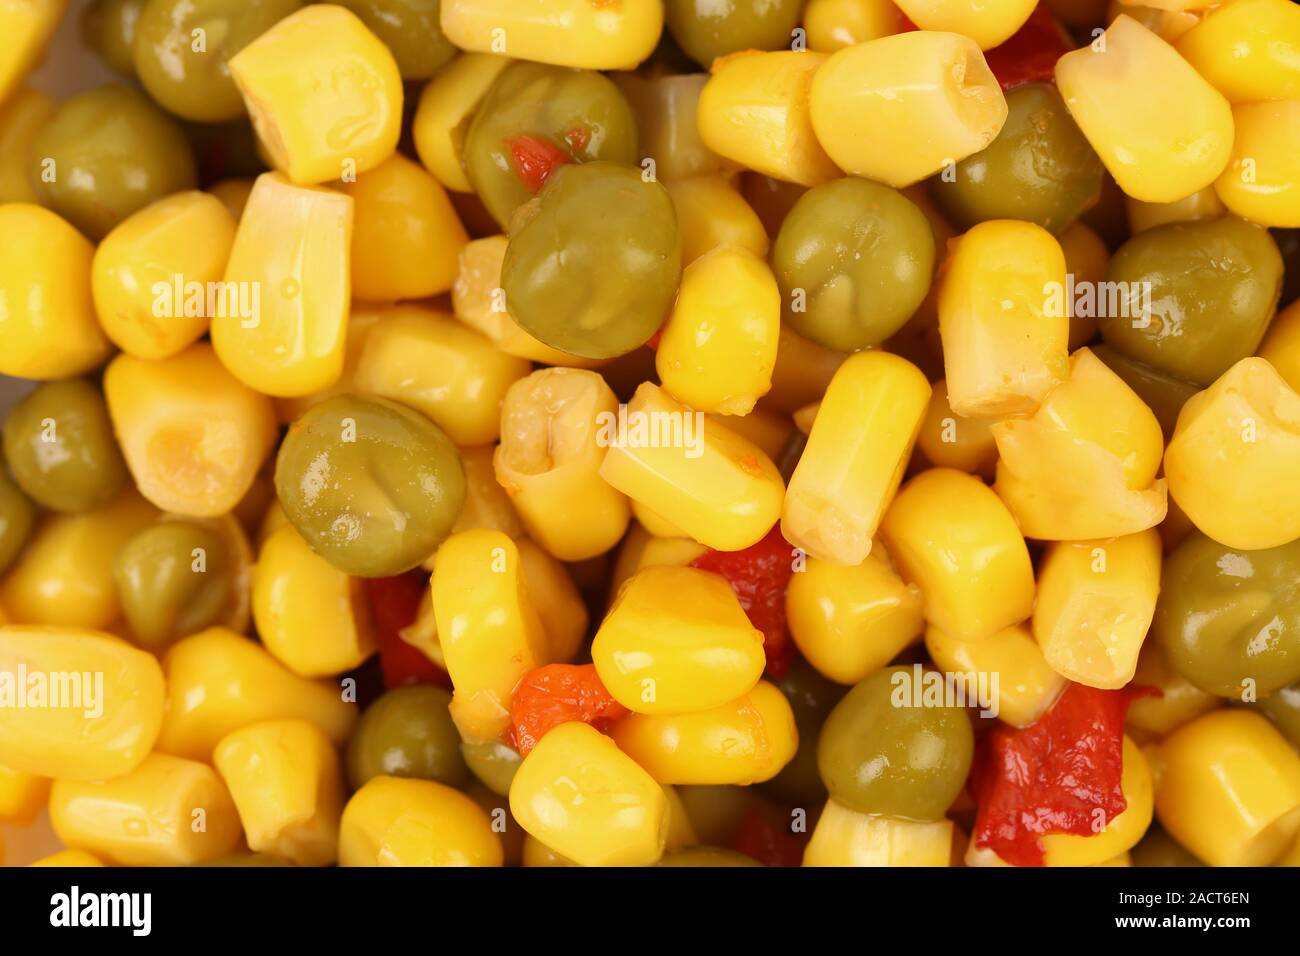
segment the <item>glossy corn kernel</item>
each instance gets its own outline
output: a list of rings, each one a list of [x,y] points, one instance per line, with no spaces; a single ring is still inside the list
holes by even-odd
[[[777,358],[772,374],[772,385],[763,399],[764,406],[789,415],[822,397],[835,373],[848,357],[848,353],[832,350],[800,336],[783,323],[778,340]]]
[[[677,403],[661,388],[648,382],[642,384],[626,407],[626,429],[621,424],[601,466],[599,475],[614,487],[707,547],[728,551],[741,550],[758,542],[779,518],[784,486],[774,464],[759,448],[722,425]]]
[[[905,820],[901,818],[860,813],[828,799],[802,858],[804,867],[947,867],[950,863],[954,824],[949,820],[932,822]]]
[[[351,12],[337,5],[310,5],[284,18],[229,60],[229,70],[242,95],[261,144],[269,154],[273,166],[298,184],[324,183],[375,168],[392,154],[398,143],[402,117],[403,91],[398,67],[387,47]]]
[[[530,536],[553,556],[566,561],[584,560],[608,551],[623,535],[632,514],[626,496],[608,484],[599,474],[609,446],[610,423],[617,419],[618,399],[596,372],[576,369],[551,368],[536,371],[509,387],[500,410],[501,440],[494,457],[496,478],[510,498]]]
[[[111,347],[95,316],[91,292],[91,267],[94,247],[66,221],[42,207],[26,203],[0,204],[0,374],[31,379],[54,379],[78,375],[97,367],[110,355]]]
[[[95,253],[92,268],[92,287],[96,313],[107,336],[124,352],[143,359],[162,359],[182,351],[205,333],[210,323],[207,288],[224,277],[236,230],[236,220],[216,197],[195,190],[171,195],[130,216],[103,239]]]
[[[748,694],[718,707],[686,714],[631,714],[619,720],[610,731],[615,743],[661,784],[730,784],[747,785],[772,779],[793,757],[798,745],[798,734],[789,702],[779,689],[767,681],[759,681]]]
[[[1300,398],[1265,359],[1252,357],[1240,360],[1205,390],[1187,400],[1165,454],[1164,467],[1171,495],[1199,530],[1227,547],[1250,550],[1274,547],[1300,538],[1300,502],[1294,495],[1278,493],[1300,469]]]
[[[992,3],[976,2],[972,0],[896,0],[897,5],[904,14],[923,31],[945,31],[971,38],[985,51],[1001,44],[1019,30],[1036,7],[1036,0],[996,0]]]
[[[978,224],[959,239],[950,254],[941,280],[938,308],[949,400],[953,410],[962,416],[993,418],[1032,413],[1048,392],[1068,377],[1069,320],[1066,305],[1066,261],[1060,245],[1052,235],[1036,224],[1012,220],[994,220]]]
[[[1122,0],[1110,0],[1105,6],[1105,21],[1099,21],[1095,16],[1086,23],[1076,25],[1091,27],[1098,22],[1110,23],[1121,14],[1126,14],[1167,42],[1173,44],[1201,20],[1205,8],[1214,5],[1201,0],[1147,0],[1146,4],[1134,5]]]
[[[1056,542],[1049,547],[1039,569],[1037,597],[1033,617],[1033,633],[1048,663],[1055,671],[1071,681],[1102,689],[1117,689],[1129,683],[1136,669],[1139,653],[1153,618],[1160,585],[1162,542],[1155,528],[1107,540]]]
[[[303,396],[275,398],[273,402],[278,420],[282,424],[290,424],[315,405],[335,396],[351,394],[355,391],[355,374],[370,332],[389,312],[389,308],[384,306],[369,306],[357,304],[353,309],[347,322],[343,369],[337,381],[325,389]]]
[[[775,278],[765,260],[748,250],[733,245],[712,249],[684,269],[678,294],[656,351],[656,368],[664,388],[676,399],[696,410],[730,416],[747,415],[770,387],[772,370],[775,365],[780,324],[781,296]]]
[[[1050,834],[1040,839],[1046,867],[1071,867],[1100,865],[1129,850],[1143,837],[1151,823],[1153,811],[1153,773],[1143,753],[1131,739],[1124,737],[1122,754],[1121,790],[1127,806],[1118,816],[1106,821],[1101,832],[1086,836],[1075,834]]]
[[[997,717],[1014,727],[1024,727],[1033,723],[1049,709],[1066,686],[1066,681],[1049,663],[1027,627],[1018,624],[981,639],[972,641],[955,640],[938,628],[931,627],[926,630],[925,644],[933,662],[944,672],[958,674],[997,674]]]
[[[1131,702],[1127,720],[1128,729],[1141,740],[1162,738],[1189,721],[1219,707],[1223,703],[1222,699],[1198,688],[1172,669],[1164,652],[1155,640],[1144,641],[1133,680],[1134,686],[1155,688],[1161,694],[1138,697]]]
[[[895,498],[884,519],[880,532],[904,580],[921,588],[926,620],[954,639],[966,641],[988,637],[1031,616],[1034,598],[1033,570],[1025,542],[1011,514],[996,495],[977,478],[949,469],[929,469],[909,481]]]
[[[708,175],[676,180],[666,185],[674,203],[682,244],[682,266],[689,266],[706,253],[723,246],[737,247],[762,259],[766,258],[770,243],[761,221],[745,199],[723,175]]]
[[[1234,104],[1270,100],[1300,99],[1300,8],[1287,0],[1238,0],[1214,8],[1196,25],[1177,39],[1176,50],[1205,79]]]
[[[583,723],[570,722],[550,730],[524,760],[512,781],[509,795],[511,811],[525,831],[556,853],[582,866],[644,866],[656,862],[663,853],[669,827],[669,810],[665,792],[653,778],[617,747],[613,741]]]
[[[807,444],[791,478],[784,501],[782,531],[788,541],[813,556],[847,565],[860,564],[868,555],[881,520],[900,483],[929,402],[931,389],[923,374],[907,360],[875,349],[853,354],[835,374],[818,409]]]
[[[214,627],[174,643],[162,660],[167,682],[168,704],[156,748],[162,752],[208,762],[217,743],[229,733],[258,722],[284,718],[300,718],[315,724],[337,745],[346,740],[357,717],[356,706],[345,701],[344,689],[335,684],[311,681],[293,674],[258,644],[224,628]]]
[[[1232,213],[1260,224],[1273,227],[1300,227],[1300,97],[1293,100],[1235,105],[1232,111],[1235,130],[1232,159],[1214,185],[1217,195]],[[1295,54],[1300,59],[1300,48]]]
[[[831,158],[843,171],[898,187],[913,184],[985,148],[1000,132],[1008,111],[1002,91],[974,40],[956,33],[913,31],[879,38],[843,49],[832,55],[811,82],[811,119],[817,138]]]
[[[1126,197],[1126,205],[1130,230],[1134,234],[1168,223],[1214,219],[1224,214],[1226,209],[1213,186],[1208,186],[1181,199],[1165,203],[1152,203],[1142,202]]]
[[[827,60],[826,54],[795,51],[743,51],[714,61],[711,77],[701,93],[698,106],[698,126],[702,140],[710,150],[749,169],[780,180],[811,186],[839,177],[840,171],[815,135],[809,102],[815,74]]]
[[[532,868],[548,868],[577,866],[574,862],[559,854],[530,834],[526,834],[522,852],[521,866]]]
[[[753,627],[727,581],[718,575],[687,567],[663,567],[646,568],[624,584],[595,636],[590,653],[600,679],[613,698],[633,712],[648,714],[682,714],[716,708],[753,690],[766,667],[762,633]]]
[[[355,669],[376,650],[370,626],[368,606],[360,580],[341,572],[311,550],[295,529],[286,525],[270,536],[262,547],[253,572],[252,589],[253,616],[260,639],[268,651],[293,672],[303,677],[324,677]]]
[[[147,360],[120,354],[104,373],[104,390],[111,418],[129,470],[144,497],[165,511],[196,516],[213,516],[227,513],[243,498],[277,439],[276,417],[270,399],[241,383],[225,369],[210,345],[200,342],[167,359]]]
[[[50,779],[0,764],[0,823],[14,824],[18,826],[28,826],[47,805],[51,783]]]
[[[216,354],[236,378],[263,394],[288,397],[306,395],[331,387],[342,374],[350,298],[349,258],[352,239],[354,199],[334,190],[295,185],[276,172],[258,177],[235,238],[224,277],[227,303],[212,316],[211,335]]]
[[[689,538],[655,536],[638,523],[633,523],[618,553],[610,583],[610,604],[614,599],[624,583],[644,568],[660,566],[685,566],[707,552],[708,548]]]
[[[639,145],[642,155],[652,159],[655,177],[669,187],[688,178],[711,179],[720,174],[726,175],[735,172],[735,164],[720,157],[705,145],[699,132],[698,111],[700,95],[709,78],[706,72],[675,74],[654,71],[650,73],[615,73],[610,76],[631,105],[637,121]]]
[[[4,101],[16,87],[40,61],[52,36],[67,8],[67,0],[0,0],[0,21],[4,24],[5,34],[0,46],[0,102]]]
[[[463,193],[473,193],[462,162],[463,137],[469,121],[492,83],[511,62],[508,58],[486,53],[469,52],[461,54],[434,74],[422,91],[412,123],[412,133],[416,150],[422,164],[446,189]]]
[[[1279,312],[1272,321],[1258,352],[1259,357],[1267,360],[1294,391],[1300,391],[1300,300]]]
[[[248,846],[255,852],[265,852],[298,865],[319,866],[333,863],[337,857],[339,824],[345,798],[343,779],[338,756],[329,738],[315,725],[297,718],[256,723],[231,733],[219,742],[213,754],[214,765],[226,784],[237,809]]]
[[[528,361],[498,352],[487,338],[456,322],[451,317],[423,306],[407,305],[391,309],[368,335],[354,375],[355,390],[406,404],[434,420],[458,446],[471,446],[495,442],[500,432],[501,404],[509,387],[532,370]]]
[[[13,623],[104,629],[119,621],[121,606],[113,574],[113,561],[118,551],[138,532],[156,520],[157,512],[132,489],[126,489],[109,504],[94,511],[78,514],[53,514],[44,519],[0,585],[0,603]]]
[[[933,383],[930,399],[917,438],[916,447],[932,466],[950,468],[986,478],[992,478],[997,458],[997,449],[987,419],[969,418],[957,415],[952,409],[949,400],[946,380]]]
[[[339,835],[339,865],[347,867],[494,867],[503,865],[503,851],[488,815],[470,797],[438,782],[382,776],[374,777],[352,796],[344,808]]]
[[[43,92],[28,87],[14,90],[7,100],[0,96],[0,203],[36,203],[38,199],[29,178],[29,152],[31,143],[37,132],[55,111],[55,102]]]
[[[1300,758],[1276,729],[1263,716],[1236,708],[1208,713],[1179,728],[1158,746],[1155,801],[1158,820],[1166,832],[1211,866],[1257,866],[1269,864],[1288,848],[1300,827]]]
[[[219,200],[237,222],[242,216],[255,185],[255,180],[251,178],[234,177],[221,180],[207,188],[207,192]]]
[[[501,532],[481,529],[454,534],[438,548],[432,580],[432,598],[439,641],[455,691],[450,710],[463,738],[472,743],[497,739],[508,725],[510,700],[518,680],[528,671],[549,661],[547,638],[526,589],[517,545]]]
[[[1031,418],[998,422],[991,428],[1000,453],[995,489],[1011,510],[1026,537],[1053,540],[1085,540],[1133,534],[1159,524],[1165,518],[1167,502],[1165,480],[1154,478],[1159,468],[1163,438],[1157,418],[1130,387],[1085,347],[1070,357],[1069,380],[1051,392]]]
[[[340,190],[354,200],[355,207],[351,251],[352,294],[361,300],[386,301],[424,298],[449,291],[458,273],[458,256],[469,238],[442,185],[421,166],[396,152],[377,167],[343,183]]]
[[[891,0],[809,0],[804,10],[803,21],[809,47],[815,51],[831,53],[843,48],[900,32],[903,27],[902,13]]]
[[[623,0],[619,4],[593,3],[589,0],[444,0],[441,9],[441,29],[450,42],[463,50],[501,54],[532,61],[593,70],[631,70],[649,56],[660,39],[664,15],[661,0]]]
[[[86,850],[109,861],[128,866],[189,865],[223,857],[235,851],[242,843],[239,815],[226,787],[211,766],[161,753],[151,753],[132,772],[105,782],[85,782],[69,779],[56,780],[50,799],[50,814],[55,833],[69,847]]]
[[[525,535],[524,525],[505,488],[497,481],[494,464],[496,445],[482,445],[469,448],[460,448],[459,452],[466,479],[466,493],[465,502],[452,528],[452,533],[479,528],[487,528],[497,530],[517,540]],[[433,554],[423,563],[426,570],[432,570]]]
[[[824,676],[844,685],[853,685],[890,662],[921,634],[924,624],[920,590],[902,581],[882,547],[878,546],[858,565],[844,565],[809,557],[802,568],[793,575],[787,587],[785,605],[788,626],[795,645],[812,666]]]
[[[63,850],[29,864],[32,867],[72,868],[103,867],[104,865],[97,857],[83,850]]]
[[[1089,46],[1063,56],[1054,68],[1057,84],[1070,113],[1125,195],[1146,202],[1172,202],[1204,188],[1217,178],[1229,161],[1233,138],[1233,121],[1228,101],[1196,72],[1169,44],[1130,17],[1122,14]]]
[[[568,662],[576,657],[586,637],[589,614],[583,599],[565,565],[531,540],[525,538],[517,541],[520,561],[529,598],[535,608],[547,640],[548,656],[553,661]]]

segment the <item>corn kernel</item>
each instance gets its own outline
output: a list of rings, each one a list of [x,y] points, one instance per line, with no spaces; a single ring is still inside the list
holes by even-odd
[[[953,411],[949,402],[946,381],[941,380],[933,384],[929,403],[917,437],[917,447],[932,466],[950,468],[987,478],[992,478],[997,458],[997,449],[990,430],[990,422],[985,419],[961,417]]]
[[[772,779],[793,757],[798,747],[798,734],[789,702],[779,689],[767,681],[759,681],[748,694],[715,708],[683,714],[631,714],[619,720],[610,730],[615,743],[661,784],[752,784]]]
[[[1300,391],[1300,300],[1280,311],[1271,322],[1266,335],[1258,351],[1259,357],[1267,360],[1294,391]]]
[[[782,453],[794,429],[792,418],[769,410],[760,406],[743,415],[734,415],[725,417],[711,416],[715,421],[756,445],[770,458],[775,461]]]
[[[0,44],[0,102],[5,101],[13,90],[41,60],[53,34],[67,9],[67,0],[0,0],[0,20],[5,26],[4,42]]]
[[[47,805],[51,783],[49,779],[0,764],[0,823],[14,824],[21,827],[28,826]]]
[[[886,36],[843,49],[832,55],[813,79],[811,94],[812,126],[830,158],[845,172],[900,187],[915,183],[985,148],[999,134],[1009,111],[998,83],[974,40],[954,33],[919,31]]]
[[[1177,728],[1197,717],[1217,708],[1223,703],[1222,699],[1196,687],[1172,669],[1164,652],[1155,640],[1147,640],[1142,646],[1133,680],[1134,686],[1156,688],[1161,696],[1141,696],[1131,702],[1127,722],[1128,728],[1139,740],[1164,738]]]
[[[1122,14],[1088,47],[1066,54],[1056,64],[1054,76],[1070,113],[1125,195],[1146,202],[1174,202],[1211,184],[1229,162],[1233,138],[1233,120],[1228,101],[1196,72],[1169,44],[1131,18]]]
[[[864,814],[840,805],[832,799],[827,801],[804,854],[804,867],[944,867],[950,864],[954,825],[949,819],[933,822],[915,821],[881,815]]]
[[[466,481],[466,497],[460,513],[452,527],[452,533],[479,528],[487,528],[500,531],[513,539],[521,539],[525,533],[524,525],[505,488],[497,481],[494,464],[496,445],[482,445],[459,450]],[[422,565],[431,572],[433,564],[433,554]]]
[[[698,126],[703,143],[714,152],[745,167],[780,180],[811,186],[839,177],[840,172],[815,135],[809,102],[815,74],[828,59],[824,54],[801,51],[743,51],[719,59],[713,64],[712,75],[701,93],[698,105]]]
[[[298,865],[317,866],[333,863],[338,855],[339,824],[344,802],[344,788],[339,759],[329,738],[316,726],[298,718],[255,723],[225,736],[216,746],[213,757],[216,769],[228,787],[251,850],[271,854]]]
[[[660,566],[685,566],[709,551],[706,547],[686,537],[663,537],[653,535],[638,523],[633,523],[618,553],[610,584],[610,604],[614,599],[624,583],[644,568]]]
[[[597,70],[621,70],[634,68],[652,53],[661,35],[664,13],[661,0],[623,0],[619,4],[593,3],[589,0],[444,0],[441,9],[441,29],[450,42],[463,50],[503,54],[527,60],[575,68]]]
[[[412,123],[412,133],[416,150],[421,162],[446,189],[462,193],[473,193],[462,162],[463,137],[469,121],[493,82],[512,61],[507,58],[485,53],[470,52],[461,54],[434,74],[422,91]]]
[[[105,866],[97,857],[83,850],[63,850],[29,864],[32,867],[85,868],[89,867],[94,868]]]
[[[255,184],[255,179],[237,177],[224,179],[213,184],[207,188],[207,192],[219,200],[237,221],[241,219]]]
[[[641,154],[652,159],[655,177],[672,191],[674,185],[689,178],[712,179],[735,171],[736,165],[720,157],[705,145],[699,132],[698,111],[700,95],[709,78],[708,73],[656,74],[618,73],[610,77],[627,99],[637,120]],[[679,227],[682,221],[679,206]]]
[[[840,49],[900,32],[903,27],[903,18],[900,9],[890,0],[809,0],[804,12],[803,20],[809,47],[818,52],[832,53]]]
[[[721,174],[680,179],[666,185],[674,203],[682,242],[682,263],[685,268],[707,253],[722,246],[735,246],[762,259],[766,258],[770,243],[761,221],[740,193]]]
[[[387,47],[351,12],[337,5],[310,5],[284,18],[229,60],[229,70],[243,97],[259,140],[270,156],[272,166],[300,185],[328,182],[373,169],[390,156],[397,146],[402,122],[403,90],[398,67]]]
[[[919,586],[923,597],[926,620],[956,640],[966,641],[988,637],[1009,626],[1026,620],[1032,612],[1034,597],[1033,571],[1025,542],[1011,514],[996,495],[977,478],[949,469],[930,469],[910,480],[895,498],[882,523],[881,534],[904,580]]]
[[[1049,709],[1066,686],[1066,680],[1052,668],[1027,627],[1018,624],[976,641],[955,640],[936,627],[927,628],[925,644],[935,665],[947,673],[997,674],[997,717],[1014,727],[1024,727],[1033,723]]]
[[[500,412],[501,440],[494,457],[496,477],[517,510],[529,535],[552,555],[564,561],[584,560],[608,551],[623,535],[632,514],[626,497],[601,478],[600,469],[608,449],[608,422],[617,417],[618,399],[597,373],[588,370],[553,368],[539,370],[516,382],[506,393]]]
[[[1041,838],[1045,866],[1053,867],[1071,867],[1100,865],[1129,850],[1143,837],[1150,825],[1153,811],[1153,773],[1143,753],[1129,737],[1124,737],[1122,755],[1121,790],[1127,806],[1118,816],[1106,821],[1103,831],[1088,836],[1073,834],[1050,834]]]
[[[897,5],[906,16],[923,31],[946,31],[971,38],[985,51],[1001,44],[1017,32],[1030,16],[1037,4],[1036,0],[998,0],[992,3],[974,2],[970,0],[896,0]]]
[[[110,415],[129,470],[144,497],[165,511],[196,516],[224,515],[243,498],[277,439],[277,428],[271,400],[242,384],[224,368],[210,345],[200,342],[167,359],[147,360],[120,354],[104,373],[104,389]]]
[[[1065,258],[1067,275],[1073,276],[1076,288],[1088,283],[1095,287],[1103,281],[1110,256],[1109,250],[1104,240],[1091,228],[1079,220],[1064,229],[1057,238]],[[1068,349],[1072,352],[1094,338],[1098,330],[1097,316],[1078,314],[1073,296],[1067,296],[1065,304],[1069,321]],[[1134,201],[1129,200],[1131,212]]]
[[[15,203],[38,203],[37,195],[30,182],[28,170],[30,145],[37,132],[55,111],[55,102],[43,92],[25,87],[13,92],[7,100],[0,96],[0,204]]]
[[[669,825],[669,810],[665,792],[653,778],[606,737],[585,724],[570,721],[549,731],[522,762],[511,785],[509,797],[512,814],[529,834],[555,852],[581,866],[641,866],[655,863],[664,851]]]
[[[585,603],[566,567],[548,552],[526,537],[517,541],[521,566],[529,598],[536,610],[546,636],[549,659],[559,662],[570,662],[577,656],[586,636],[589,615]]]
[[[242,841],[238,813],[226,787],[211,766],[161,753],[151,753],[130,773],[105,782],[83,782],[66,778],[55,781],[49,806],[55,832],[68,847],[86,850],[109,861],[128,866],[187,865],[220,858],[235,851]]]
[[[1292,100],[1300,98],[1300,8],[1286,0],[1237,0],[1210,10],[1202,20],[1178,39],[1176,49],[1198,73],[1234,104],[1270,100]]]
[[[772,374],[772,386],[763,399],[763,406],[790,415],[800,408],[822,397],[835,373],[848,357],[848,353],[832,350],[801,337],[783,323],[779,334],[776,362]]]
[[[1091,28],[1098,22],[1110,23],[1121,14],[1126,14],[1168,43],[1173,44],[1202,19],[1203,9],[1189,9],[1194,6],[1204,8],[1212,5],[1206,0],[1147,0],[1144,4],[1136,5],[1123,0],[1111,0],[1106,4],[1104,20],[1096,17],[1077,25]]]
[[[1300,759],[1277,730],[1263,716],[1237,708],[1210,712],[1179,728],[1158,746],[1155,803],[1159,823],[1175,839],[1211,866],[1257,866],[1269,864],[1288,848],[1300,827]]]
[[[570,867],[578,865],[557,853],[539,840],[530,834],[526,834],[522,852],[522,863],[523,867],[538,868]]]
[[[1213,186],[1208,186],[1181,199],[1165,203],[1146,203],[1127,197],[1125,199],[1131,233],[1136,234],[1166,223],[1193,221],[1218,218],[1225,213],[1226,209]]]
[[[1235,131],[1231,161],[1214,184],[1217,195],[1232,213],[1260,224],[1273,227],[1300,227],[1300,98],[1286,101],[1240,104],[1232,109]]]
[[[336,396],[354,393],[356,369],[362,355],[370,332],[390,312],[387,307],[357,305],[347,320],[343,370],[337,381],[325,389],[303,396],[275,398],[273,402],[278,420],[283,424],[292,423],[314,405]]]

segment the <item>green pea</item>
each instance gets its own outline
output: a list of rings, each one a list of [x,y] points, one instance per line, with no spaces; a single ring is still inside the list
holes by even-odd
[[[826,719],[818,743],[818,766],[831,798],[855,811],[921,820],[941,820],[965,784],[973,755],[973,734],[968,714],[960,707],[894,705],[896,674],[899,681],[913,678],[912,668],[892,667],[873,673],[850,690]]]
[[[32,533],[37,517],[37,510],[34,504],[11,479],[7,470],[0,463],[0,575],[4,574],[17,558]]]
[[[457,50],[443,34],[440,25],[440,0],[332,0],[356,14],[366,25],[391,50],[403,80],[426,80],[456,55]]]
[[[375,776],[384,775],[432,780],[458,788],[469,782],[470,773],[460,752],[460,737],[449,715],[450,694],[442,688],[429,685],[414,685],[389,690],[364,711],[348,743],[345,760],[348,780],[355,791]]]
[[[1271,720],[1296,748],[1300,748],[1300,683],[1278,689],[1260,700],[1247,705],[1261,712]]]
[[[287,518],[315,551],[342,571],[362,577],[386,577],[411,569],[430,556],[452,528],[466,497],[466,480],[458,451],[439,427],[419,413],[389,400],[343,395],[316,404],[290,426],[278,454],[275,471],[276,492]]]
[[[828,348],[850,351],[878,344],[900,329],[921,304],[931,285],[935,254],[934,236],[922,210],[895,189],[864,179],[843,178],[810,189],[798,199],[783,222],[772,249],[772,265],[783,296],[783,317],[796,332]]]
[[[518,751],[500,741],[491,741],[483,743],[474,743],[462,742],[460,746],[461,753],[469,769],[481,783],[495,794],[502,796],[508,795],[511,783],[523,759]]]
[[[776,777],[762,785],[763,789],[778,799],[796,806],[807,808],[821,805],[826,799],[826,789],[820,777],[817,762],[817,741],[822,726],[827,716],[847,691],[844,687],[825,678],[805,661],[800,658],[777,684],[791,704],[799,737],[799,745],[794,757]]]
[[[794,30],[799,24],[804,0],[665,0],[666,28],[682,50],[706,69],[710,67],[714,59],[743,50],[774,50],[791,48]]]
[[[1161,426],[1166,442],[1172,437],[1180,411],[1187,400],[1201,390],[1198,385],[1176,378],[1148,365],[1134,360],[1107,345],[1096,345],[1091,347],[1091,351],[1126,383],[1154,413]]]
[[[1109,261],[1104,281],[1118,284],[1131,304],[1149,294],[1150,317],[1130,306],[1127,315],[1107,314],[1098,318],[1105,343],[1133,359],[1172,376],[1204,386],[1210,384],[1232,365],[1256,351],[1279,300],[1283,267],[1280,252],[1268,231],[1231,216],[1215,220],[1172,223],[1146,230],[1126,242]]]
[[[152,649],[163,647],[181,637],[193,634],[219,622],[235,596],[234,560],[221,536],[203,525],[185,521],[166,521],[138,532],[116,556],[113,571],[124,616],[139,644]]]
[[[667,854],[656,865],[663,867],[759,867],[763,865],[750,857],[733,850],[718,847],[696,846],[684,848]]]
[[[646,181],[636,168],[601,162],[557,168],[537,197],[520,211],[512,228],[503,266],[502,283],[511,317],[536,338],[560,350],[588,358],[610,358],[630,352],[645,343],[662,324],[672,304],[681,275],[681,245],[675,210],[669,194],[658,181]]]
[[[3,427],[4,452],[15,481],[36,503],[60,512],[84,512],[108,504],[127,483],[128,473],[115,437],[101,389],[83,378],[44,382],[12,408]]]
[[[135,71],[133,49],[137,23],[147,0],[94,0],[83,12],[80,26],[82,39],[86,46],[95,52],[112,70],[125,76],[133,76]]]

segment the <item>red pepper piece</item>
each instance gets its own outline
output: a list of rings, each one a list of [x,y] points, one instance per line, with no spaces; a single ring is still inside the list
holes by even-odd
[[[1045,3],[1040,3],[1017,32],[997,47],[984,52],[986,62],[1004,91],[1030,82],[1054,82],[1054,66],[1059,58],[1073,49]]]
[[[522,134],[505,140],[505,144],[509,149],[514,170],[525,187],[534,194],[539,191],[555,168],[572,161],[571,157],[562,149],[545,137]]]
[[[402,639],[398,632],[415,621],[429,576],[423,572],[414,570],[394,577],[363,579],[363,588],[370,608],[372,624],[378,646],[385,687],[389,689],[399,686],[428,683],[448,688],[452,686],[449,675],[419,650]]]
[[[692,567],[719,574],[727,579],[752,625],[763,633],[768,674],[778,679],[786,673],[795,658],[795,650],[788,634],[785,611],[785,593],[792,574],[793,547],[783,538],[778,524],[757,544],[737,552],[710,551],[691,562]]]
[[[511,728],[506,731],[505,742],[526,756],[548,731],[563,723],[581,721],[604,733],[611,722],[627,714],[628,710],[614,700],[602,683],[593,665],[549,664],[526,673],[514,689],[510,711]]]
[[[800,867],[809,835],[792,833],[788,825],[782,825],[776,822],[782,811],[765,809],[761,804],[750,808],[742,819],[732,845],[736,851],[752,858],[766,866],[775,867]]]

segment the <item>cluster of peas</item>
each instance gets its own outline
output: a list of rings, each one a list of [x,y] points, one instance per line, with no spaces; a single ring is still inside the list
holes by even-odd
[[[0,0],[0,373],[36,383],[4,417],[0,517],[0,838],[26,837],[43,810],[62,849],[42,864],[530,865],[1266,865],[1300,860],[1300,227],[1300,7],[1286,0],[1167,0],[1158,8],[1087,0],[379,0],[93,0],[79,24],[86,44],[122,80],[57,103],[26,83],[66,11],[66,0]],[[1063,740],[1084,712],[1103,824],[1067,800],[1036,740]],[[996,675],[985,700],[899,705],[898,687],[933,673]],[[37,701],[16,674],[100,680],[99,703]],[[677,442],[610,440],[605,426],[621,418],[677,423]],[[988,755],[1017,749],[1044,760],[1028,784],[999,777]],[[996,824],[1051,817],[1058,823],[996,844]],[[1014,798],[1024,814],[990,823],[991,805]]]

